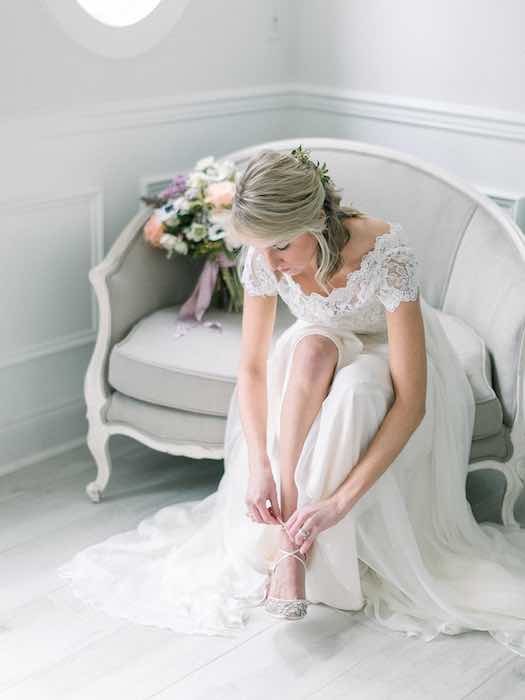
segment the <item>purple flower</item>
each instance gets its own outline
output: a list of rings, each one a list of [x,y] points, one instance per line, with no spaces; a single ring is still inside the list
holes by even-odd
[[[160,194],[161,197],[171,198],[175,198],[179,196],[185,192],[187,187],[187,177],[183,174],[178,174],[172,181]]]

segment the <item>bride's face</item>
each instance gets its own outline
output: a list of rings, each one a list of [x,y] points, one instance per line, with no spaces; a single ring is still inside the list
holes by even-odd
[[[263,253],[270,267],[274,270],[292,275],[296,275],[305,272],[312,272],[315,266],[317,246],[318,246],[315,236],[309,233],[305,233],[295,237],[290,241],[277,242],[271,245],[256,241],[250,244],[255,248]]]

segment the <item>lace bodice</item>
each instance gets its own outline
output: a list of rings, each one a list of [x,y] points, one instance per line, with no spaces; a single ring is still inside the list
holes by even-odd
[[[279,279],[270,268],[263,254],[249,245],[241,280],[246,293],[253,295],[279,295],[297,318],[330,326],[346,325],[356,332],[373,333],[386,330],[386,312],[393,312],[401,301],[417,300],[419,288],[419,262],[403,231],[401,224],[391,222],[389,231],[376,237],[374,248],[363,256],[360,267],[348,274],[345,286],[333,289],[328,296],[313,292],[307,295],[292,277],[285,273]]]

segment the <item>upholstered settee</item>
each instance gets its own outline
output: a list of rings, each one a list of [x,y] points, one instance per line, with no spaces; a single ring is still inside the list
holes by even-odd
[[[374,216],[402,224],[420,262],[422,292],[427,302],[440,311],[440,320],[466,370],[476,401],[476,417],[468,471],[493,468],[505,476],[507,482],[501,517],[505,525],[517,525],[513,508],[522,488],[525,469],[525,239],[521,231],[497,205],[474,188],[450,174],[406,154],[362,142],[325,138],[300,138],[315,160],[326,162],[332,178],[342,190],[343,200]],[[204,261],[174,256],[168,260],[164,252],[151,247],[143,240],[142,229],[152,210],[151,206],[140,210],[123,230],[102,262],[90,271],[89,278],[95,290],[99,309],[98,337],[85,379],[85,395],[89,427],[87,441],[97,466],[97,477],[85,487],[92,501],[98,502],[111,474],[109,439],[112,434],[125,434],[157,450],[188,457],[221,459],[228,404],[237,378],[242,315],[209,308],[204,318],[221,322],[223,330],[198,326],[182,337],[174,338],[175,313],[191,292]],[[282,140],[264,143],[221,156],[234,161],[241,170],[257,151],[265,147],[289,152],[299,141]],[[279,298],[273,340],[295,320]]]

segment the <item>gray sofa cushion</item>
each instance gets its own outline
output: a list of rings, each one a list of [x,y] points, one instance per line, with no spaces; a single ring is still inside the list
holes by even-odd
[[[173,337],[175,318],[180,305],[176,305],[159,310],[141,319],[131,330],[125,338],[114,346],[110,354],[108,379],[111,386],[128,397],[177,410],[222,417],[226,417],[230,399],[236,382],[240,357],[241,315],[215,309],[208,309],[205,319],[221,322],[223,330],[205,327],[195,327],[182,337]],[[473,389],[476,405],[474,440],[500,436],[502,428],[502,412],[501,405],[491,385],[490,359],[483,341],[464,321],[438,310],[440,322],[458,355]],[[279,301],[272,345],[283,330],[296,320],[285,305]]]
[[[237,378],[240,356],[241,330],[241,315],[213,308],[206,311],[206,320],[219,321],[222,326],[222,332],[215,328],[196,327],[177,339],[173,337],[175,320],[180,304],[161,309],[141,319],[131,330],[126,337],[112,348],[109,360],[108,381],[112,387],[131,397],[180,410],[225,417]],[[284,304],[279,302],[272,345],[279,334],[295,320]]]

